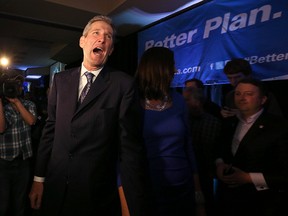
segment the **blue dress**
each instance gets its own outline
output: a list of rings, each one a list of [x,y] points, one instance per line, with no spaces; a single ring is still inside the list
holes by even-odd
[[[143,108],[143,132],[149,163],[149,167],[152,190],[158,210],[158,216],[194,215],[194,187],[193,174],[196,166],[190,135],[188,123],[188,111],[186,103],[183,98],[182,95],[175,91],[171,91],[172,101],[172,106],[162,111],[144,110]]]

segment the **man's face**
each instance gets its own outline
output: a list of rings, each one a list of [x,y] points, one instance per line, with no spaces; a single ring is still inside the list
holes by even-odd
[[[246,77],[245,76],[243,73],[239,72],[240,73],[232,74],[226,74],[227,77],[230,83],[234,88],[238,82],[242,79]]]
[[[248,83],[239,83],[235,89],[234,98],[236,107],[237,107],[242,115],[246,116],[250,116],[258,112],[262,107],[266,100],[266,96],[262,96],[258,87]]]
[[[105,22],[101,21],[95,21],[91,26],[89,31],[88,32],[87,36],[81,36],[79,44],[80,46],[83,50],[84,57],[83,62],[84,66],[89,70],[95,70],[100,68],[103,67],[106,62],[108,58],[111,54],[113,50],[113,30],[111,26]]]
[[[190,82],[185,83],[185,86],[182,93],[183,93],[184,98],[190,97],[191,91],[193,91],[193,89],[197,89],[197,86],[195,82],[192,81]]]
[[[190,114],[194,116],[197,116],[201,109],[201,102],[200,104],[199,100],[196,99],[191,96],[187,97],[186,96],[185,100],[189,108]]]
[[[192,81],[188,82],[185,84],[186,89],[187,88],[197,88],[197,86],[196,82]]]

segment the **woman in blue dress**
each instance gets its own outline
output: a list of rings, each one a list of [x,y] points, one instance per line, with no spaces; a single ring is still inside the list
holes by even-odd
[[[162,47],[154,47],[145,51],[139,63],[136,75],[136,79],[139,89],[139,94],[141,99],[143,119],[143,133],[149,164],[149,168],[152,191],[157,208],[157,215],[162,216],[191,216],[196,215],[195,210],[196,209],[195,194],[201,195],[192,144],[190,136],[188,118],[188,111],[186,103],[181,94],[169,87],[174,76],[175,70],[174,54],[170,49]],[[202,197],[197,196],[198,205],[203,201]],[[202,211],[197,211],[201,216],[205,213]]]

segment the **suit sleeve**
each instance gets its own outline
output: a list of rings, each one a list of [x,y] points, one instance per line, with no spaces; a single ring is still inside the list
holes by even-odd
[[[48,103],[47,107],[48,115],[45,126],[44,126],[42,134],[37,153],[35,171],[34,175],[37,176],[41,177],[45,177],[46,170],[49,160],[52,148],[53,140],[54,140],[55,122],[56,100],[57,102],[57,89],[56,85],[57,81],[57,74],[54,75],[54,80],[52,84],[52,87],[49,92],[48,99]]]

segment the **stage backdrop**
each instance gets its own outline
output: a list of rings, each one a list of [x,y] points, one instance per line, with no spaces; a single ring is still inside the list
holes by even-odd
[[[175,54],[176,66],[177,71],[171,87],[182,87],[185,80],[194,77],[200,79],[206,84],[218,84],[229,83],[223,72],[224,63],[232,58],[244,58],[248,60],[252,66],[256,78],[265,80],[278,79],[287,79],[288,67],[288,0],[214,0],[192,9],[159,24],[153,26],[138,33],[138,58],[147,49],[154,46],[164,46],[173,50]]]

